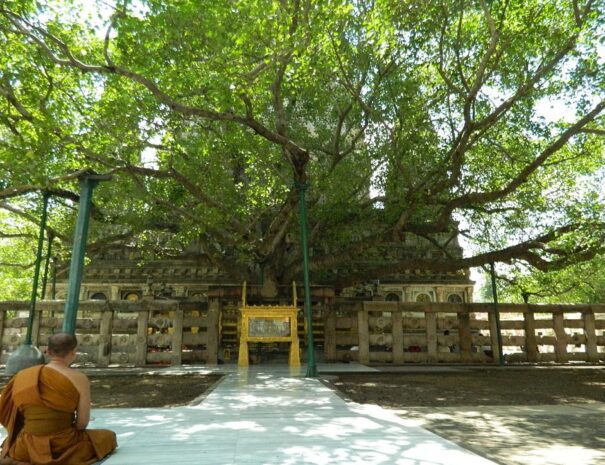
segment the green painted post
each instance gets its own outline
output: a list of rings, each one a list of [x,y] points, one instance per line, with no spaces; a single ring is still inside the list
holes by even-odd
[[[30,303],[30,311],[26,336],[24,344],[28,345],[32,345],[32,339],[33,323],[35,316],[35,312],[38,288],[39,275],[42,258],[42,253],[44,245],[44,240],[46,225],[49,196],[46,192],[43,197],[43,206],[38,240],[36,260],[35,264],[31,298]]]
[[[44,356],[38,348],[32,345],[32,336],[35,313],[40,267],[44,242],[44,236],[47,217],[48,201],[49,197],[46,192],[43,197],[43,207],[40,225],[40,229],[33,281],[27,330],[25,340],[7,359],[5,370],[5,375],[12,375],[23,369],[40,364],[43,364],[45,360]]]
[[[54,237],[52,233],[49,233],[47,251],[46,255],[45,266],[42,283],[41,300],[44,300],[46,294],[46,290],[50,263],[51,260],[52,244]]]
[[[305,317],[307,324],[307,368],[306,377],[317,377],[317,368],[315,360],[313,328],[312,319],[311,298],[309,278],[309,265],[307,237],[307,229],[306,208],[305,193],[309,183],[296,183],[299,193],[300,226],[301,240],[301,246],[303,258],[304,303]]]
[[[490,263],[491,269],[491,275],[492,289],[494,308],[496,328],[497,332],[498,348],[499,366],[504,366],[504,359],[502,343],[502,338],[500,322],[500,317],[498,305],[498,301],[496,283],[496,278],[495,267],[493,262]]]
[[[56,299],[56,291],[57,271],[57,257],[53,257],[52,259],[53,265],[51,289],[51,299],[54,300]]]
[[[83,273],[85,253],[89,222],[89,214],[92,201],[92,196],[93,190],[99,181],[110,179],[108,175],[98,175],[91,173],[86,173],[80,179],[80,197],[78,213],[74,235],[72,254],[69,273],[69,278],[67,294],[64,312],[63,331],[68,333],[75,334],[77,313],[81,283]]]

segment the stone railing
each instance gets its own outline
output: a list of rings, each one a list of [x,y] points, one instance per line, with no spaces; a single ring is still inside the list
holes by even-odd
[[[498,363],[498,333],[493,304],[406,303],[390,302],[368,302],[349,304],[337,301],[333,312],[327,316],[324,324],[326,360],[355,360],[364,363],[385,363],[402,364],[408,362],[433,363],[441,362],[456,363]],[[605,360],[605,305],[531,305],[499,304],[502,347],[507,362],[559,362],[580,361],[594,363]]]
[[[150,363],[162,363],[178,365],[187,362],[217,363],[219,310],[204,302],[187,302],[155,300],[134,302],[122,301],[80,301],[76,329],[79,341],[78,363],[89,363],[99,366],[118,365],[144,365]],[[24,341],[28,321],[29,307],[27,302],[0,302],[0,332],[2,344],[2,363],[6,362],[6,357]],[[33,324],[32,343],[44,350],[49,335],[62,329],[64,301],[43,301],[38,303]]]
[[[359,302],[338,300],[327,306],[314,307],[314,324],[315,342],[326,362],[357,361],[364,363],[498,363],[498,333],[493,304],[406,303],[390,302]],[[114,364],[127,365],[202,363],[215,364],[220,359],[235,361],[239,331],[237,315],[230,315],[234,309],[223,303],[220,296],[211,298],[208,302],[188,302],[164,300],[130,302],[124,301],[80,301],[76,330],[80,344],[78,362],[102,366]],[[501,343],[507,363],[581,362],[598,363],[605,360],[605,305],[529,305],[499,304]],[[5,363],[7,356],[23,342],[27,328],[28,302],[0,302],[0,332],[2,348],[1,363]],[[33,326],[33,343],[44,350],[49,335],[62,327],[64,301],[43,301],[38,303]],[[306,340],[303,312],[299,311],[299,339],[303,346]]]

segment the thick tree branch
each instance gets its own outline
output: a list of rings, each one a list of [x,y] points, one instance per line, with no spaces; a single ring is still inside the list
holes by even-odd
[[[33,215],[9,204],[9,203],[3,200],[0,204],[0,209],[8,211],[20,217],[25,219],[34,224],[39,225],[39,218],[37,218]],[[47,234],[52,236],[62,241],[66,241],[68,240],[67,236],[61,234],[55,229],[47,225],[46,228]]]
[[[115,74],[129,79],[143,86],[155,97],[157,101],[165,105],[172,110],[186,116],[193,116],[216,121],[233,122],[251,129],[256,133],[269,141],[281,146],[298,158],[299,163],[306,164],[306,150],[299,146],[291,140],[276,132],[272,131],[255,119],[249,116],[242,116],[229,112],[219,112],[197,107],[193,107],[180,102],[175,99],[162,90],[157,84],[147,77],[141,74],[117,65],[95,65],[87,64],[77,59],[66,44],[58,38],[42,28],[31,23],[25,19],[1,7],[0,12],[14,25],[21,34],[29,38],[41,48],[52,61],[60,65],[75,68],[85,72],[106,75]],[[48,39],[60,49],[65,58],[59,57],[41,37]]]
[[[18,112],[22,117],[24,119],[30,122],[34,120],[34,116],[21,104],[15,95],[14,92],[7,79],[2,79],[2,83],[0,83],[0,96],[5,97],[8,101]]]
[[[578,132],[589,134],[593,134],[601,136],[605,136],[605,129],[597,128],[583,128]]]
[[[592,110],[562,133],[558,138],[545,149],[530,163],[525,166],[507,185],[500,189],[488,192],[476,193],[470,193],[459,197],[451,201],[446,208],[442,216],[449,218],[451,211],[456,208],[466,205],[483,204],[501,199],[505,197],[514,191],[523,183],[554,154],[567,144],[570,139],[581,131],[581,129],[595,119],[605,108],[605,99],[596,105]]]
[[[0,190],[0,199],[8,199],[22,196],[23,195],[34,192],[45,192],[53,196],[59,197],[77,202],[78,203],[80,196],[69,190],[50,186],[56,185],[61,183],[78,177],[89,170],[85,169],[67,175],[49,179],[44,186],[29,184],[19,185],[21,186],[10,187]]]
[[[35,239],[36,237],[35,235],[22,233],[5,233],[1,231],[0,232],[0,237],[3,238],[9,238],[7,239],[14,238],[22,238]]]
[[[31,268],[35,265],[35,261],[27,264],[23,264],[7,262],[0,262],[0,267],[7,267],[16,268],[27,269]]]
[[[466,153],[475,139],[471,137],[473,133],[492,127],[518,102],[532,93],[539,82],[552,71],[576,47],[579,33],[572,35],[567,41],[562,48],[557,51],[551,59],[540,64],[534,72],[516,91],[512,96],[505,100],[486,116],[476,121],[471,118],[470,109],[483,83],[483,78],[488,61],[496,49],[498,41],[498,34],[493,21],[489,15],[490,41],[488,52],[484,55],[480,65],[476,72],[476,78],[473,89],[469,90],[463,113],[465,124],[456,136],[446,157],[450,161],[448,169],[451,173],[449,177],[434,185],[433,192],[441,192],[450,188],[459,182]]]

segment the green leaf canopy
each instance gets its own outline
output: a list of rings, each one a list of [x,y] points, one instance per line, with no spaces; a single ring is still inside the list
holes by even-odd
[[[284,284],[300,275],[296,184],[309,183],[311,266],[316,280],[333,279],[343,285],[408,270],[455,271],[495,261],[525,263],[543,271],[590,259],[604,247],[603,145],[605,100],[604,3],[599,0],[388,1],[304,0],[218,2],[207,0],[154,1],[2,0],[0,10],[0,208],[23,220],[29,212],[19,205],[39,191],[50,192],[57,201],[50,227],[61,242],[68,243],[77,197],[77,172],[86,168],[113,174],[113,180],[96,188],[91,251],[121,242],[159,253],[190,253],[230,271],[234,277],[249,278],[259,271]],[[407,243],[431,243],[440,253],[397,254],[385,261],[383,250]],[[464,258],[447,247],[463,234],[472,246]]]

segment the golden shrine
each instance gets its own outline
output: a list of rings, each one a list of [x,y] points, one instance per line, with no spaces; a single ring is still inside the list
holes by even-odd
[[[284,342],[289,342],[290,346],[288,362],[290,366],[300,366],[300,359],[299,342],[297,330],[297,317],[298,309],[296,305],[297,299],[296,286],[293,281],[293,301],[291,306],[272,306],[260,305],[248,306],[246,298],[246,282],[244,282],[242,292],[242,305],[240,309],[241,331],[239,345],[238,366],[245,367],[249,366],[249,350],[248,343],[253,342],[267,343]]]

